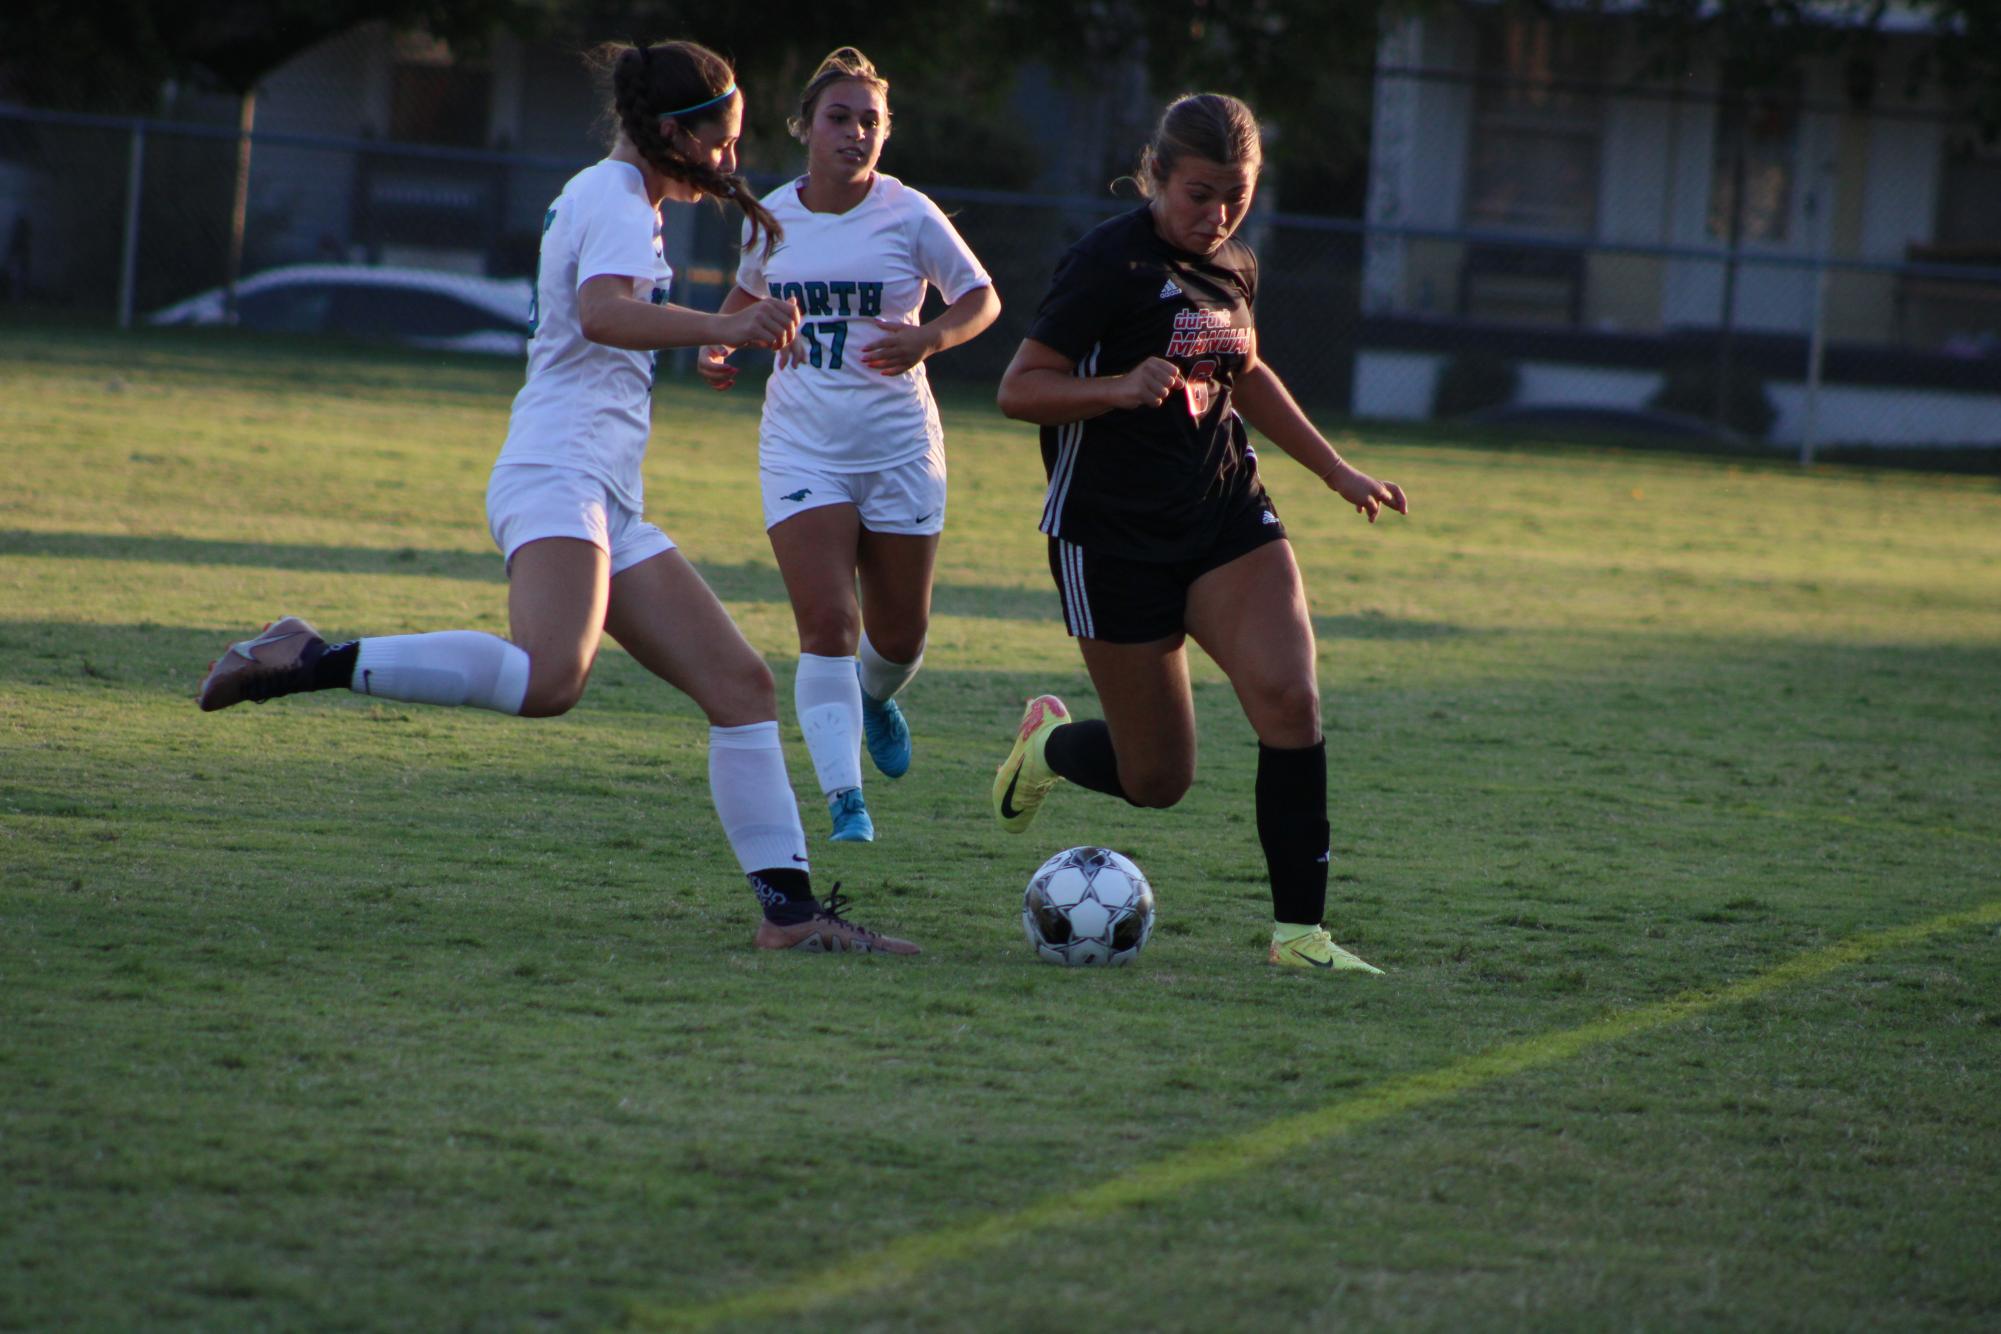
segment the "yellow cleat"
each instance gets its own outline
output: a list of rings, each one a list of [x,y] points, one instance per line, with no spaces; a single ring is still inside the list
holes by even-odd
[[[1285,967],[1304,968],[1328,971],[1356,971],[1379,975],[1384,972],[1334,943],[1326,930],[1315,928],[1283,941],[1275,928],[1268,955],[1268,962]]]
[[[1050,732],[1071,720],[1062,701],[1053,695],[1042,695],[1028,701],[1012,750],[998,770],[992,791],[995,814],[1005,829],[1016,834],[1025,831],[1033,821],[1047,792],[1061,779],[1048,766],[1043,755]]]

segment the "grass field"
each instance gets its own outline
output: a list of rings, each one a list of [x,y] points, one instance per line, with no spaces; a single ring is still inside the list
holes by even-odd
[[[818,847],[815,880],[855,894],[861,919],[921,940],[916,960],[766,957],[747,946],[755,915],[707,803],[702,718],[610,647],[578,712],[544,723],[323,695],[202,716],[191,692],[220,646],[285,610],[338,635],[504,625],[504,591],[480,503],[519,367],[340,349],[0,328],[0,1327],[1425,1328],[1506,1327],[1993,1328],[2001,1311],[2001,488],[1994,479],[1765,467],[1638,453],[1349,442],[1359,463],[1407,487],[1417,513],[1369,529],[1294,469],[1270,477],[1309,578],[1326,691],[1337,856],[1329,925],[1387,976],[1283,976],[1261,962],[1269,908],[1248,802],[1256,749],[1224,681],[1197,666],[1203,772],[1180,809],[1151,813],[1060,790],[1027,841],[996,829],[986,784],[1025,694],[1049,689],[1096,713],[1033,533],[1041,488],[1032,437],[973,396],[946,401],[954,487],[927,668],[906,695],[919,753],[909,778],[870,786],[879,843]],[[790,714],[791,621],[756,515],[754,393],[659,392],[648,499],[779,672],[792,769],[816,837],[825,824]],[[1132,969],[1071,972],[1035,962],[1019,936],[1020,884],[1049,851],[1087,841],[1127,850],[1154,878],[1162,925]]]

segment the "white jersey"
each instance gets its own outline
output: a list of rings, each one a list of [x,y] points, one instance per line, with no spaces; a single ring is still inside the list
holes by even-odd
[[[800,335],[808,357],[790,368],[773,370],[767,382],[761,432],[761,460],[766,468],[801,461],[834,472],[875,472],[942,449],[942,434],[924,363],[899,376],[885,376],[861,363],[860,354],[884,335],[869,319],[916,325],[928,286],[936,287],[948,303],[992,281],[941,210],[927,196],[879,173],[867,195],[854,208],[839,214],[810,212],[797,195],[804,178],[782,185],[763,199],[783,230],[783,239],[767,259],[759,246],[743,252],[736,282],[748,295],[792,298],[803,312]]]
[[[543,225],[526,383],[514,399],[509,433],[497,462],[548,464],[574,468],[598,477],[635,513],[643,507],[641,464],[649,431],[654,355],[590,342],[580,329],[578,289],[593,277],[614,276],[630,279],[635,299],[663,304],[673,275],[663,256],[660,213],[647,199],[640,170],[628,163],[606,159],[573,176],[547,211]]]

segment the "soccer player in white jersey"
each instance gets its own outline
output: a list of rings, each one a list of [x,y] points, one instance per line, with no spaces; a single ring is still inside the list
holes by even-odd
[[[891,125],[886,82],[862,53],[846,46],[828,55],[806,85],[791,130],[807,146],[808,173],[764,196],[786,239],[767,254],[747,248],[721,313],[729,315],[781,297],[802,311],[798,339],[775,355],[759,433],[764,521],[793,606],[801,650],[795,688],[797,716],[829,807],[834,841],[872,841],[875,827],[861,795],[860,743],[864,734],[876,769],[894,779],[912,762],[909,729],[894,698],[918,671],[928,629],[933,572],[946,509],[946,470],[941,429],[924,361],[986,330],[1001,310],[990,278],[944,214],[924,195],[875,169]],[[697,364],[718,389],[735,381],[727,347],[710,347]],[[948,305],[930,322],[919,322],[927,287],[936,287]]]
[[[709,776],[715,809],[764,914],[754,939],[758,948],[913,953],[917,947],[846,920],[843,895],[812,895],[806,841],[781,751],[772,674],[674,543],[643,516],[641,469],[650,423],[654,353],[716,342],[783,349],[795,337],[799,316],[791,302],[765,298],[715,316],[666,303],[672,275],[662,255],[660,204],[731,200],[747,217],[749,246],[775,244],[781,230],[735,170],[744,104],[728,62],[693,42],[599,48],[616,134],[610,156],[571,179],[545,215],[528,368],[486,496],[491,530],[508,564],[511,640],[465,630],[364,639],[331,647],[306,621],[288,615],[224,652],[200,687],[204,711],[330,687],[405,701],[476,707],[537,718],[564,714],[579,701],[605,631],[652,672],[688,694],[710,720]]]

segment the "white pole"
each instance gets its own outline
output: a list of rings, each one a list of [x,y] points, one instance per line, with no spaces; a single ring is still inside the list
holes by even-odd
[[[1819,402],[1824,358],[1827,296],[1836,186],[1836,165],[1830,162],[1823,165],[1820,182],[1808,198],[1809,215],[1817,224],[1816,261],[1810,307],[1811,325],[1799,457],[1801,467],[1811,466],[1818,433]],[[1826,194],[1826,210],[1821,209],[1821,194]]]
[[[1828,272],[1824,253],[1816,268],[1812,304],[1812,321],[1799,458],[1802,468],[1812,465],[1817,433],[1818,412],[1825,344],[1825,313]]]
[[[131,328],[136,274],[136,255],[139,231],[141,191],[145,142],[144,122],[134,122],[129,153],[117,310],[118,327],[122,330]]]

